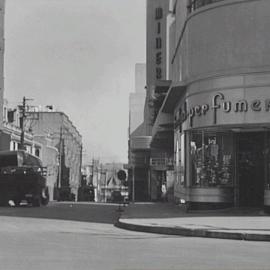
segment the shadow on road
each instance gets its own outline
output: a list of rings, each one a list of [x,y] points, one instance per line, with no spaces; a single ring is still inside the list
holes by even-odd
[[[117,204],[82,203],[66,202],[50,202],[48,206],[44,207],[33,207],[29,206],[11,207],[0,207],[0,217],[3,216],[26,217],[37,218],[56,219],[77,221],[99,223],[115,224],[120,216],[123,218],[175,218],[179,217],[212,216],[257,216],[266,215],[259,209],[252,209],[234,208],[219,210],[205,211],[190,211],[187,213],[177,205],[168,203],[139,203],[131,204],[127,207],[120,207],[125,212],[120,212]]]
[[[223,209],[209,210],[192,210],[186,211],[185,207],[170,203],[136,203],[134,204],[130,204],[122,216],[124,218],[160,218],[158,219],[167,218],[189,217],[216,216],[262,216],[267,215],[262,209],[256,208],[242,208],[236,207]]]
[[[119,209],[118,205],[110,204],[83,203],[72,203],[67,202],[63,203],[51,202],[48,206],[44,207],[32,207],[28,206],[12,207],[0,207],[0,216],[28,217],[34,218],[55,219],[68,220],[86,222],[101,223],[114,224],[117,220],[120,215]]]

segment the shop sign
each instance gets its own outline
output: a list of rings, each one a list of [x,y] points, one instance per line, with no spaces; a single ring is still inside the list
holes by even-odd
[[[191,128],[193,125],[193,121],[195,117],[202,117],[211,113],[212,113],[213,117],[213,124],[217,124],[217,111],[221,111],[225,113],[245,113],[249,111],[258,112],[262,111],[269,112],[270,110],[270,99],[255,99],[250,101],[246,99],[240,99],[236,101],[226,100],[223,93],[219,92],[213,96],[211,103],[199,104],[194,106],[188,107],[187,101],[180,107],[176,114],[175,120],[179,124],[181,124],[188,120]]]
[[[202,116],[206,114],[209,110],[209,105],[207,104],[197,105],[193,107],[188,108],[188,107],[186,100],[182,107],[180,107],[176,115],[176,122],[180,124],[184,123],[187,120],[189,120],[190,125],[192,128],[193,118],[196,116]]]

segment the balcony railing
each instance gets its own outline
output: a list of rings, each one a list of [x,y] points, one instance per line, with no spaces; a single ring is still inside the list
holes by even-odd
[[[127,166],[129,168],[135,167],[139,167],[144,168],[149,166],[149,158],[145,157],[141,157],[135,156],[133,154],[133,156],[129,158],[129,162]]]
[[[218,2],[225,1],[223,0],[190,0],[188,5],[187,8],[189,13],[190,13],[204,6]]]
[[[150,145],[152,137],[150,136],[135,136],[130,139],[130,146],[131,150],[139,150],[146,149],[144,150],[150,149]]]
[[[150,164],[152,167],[159,168],[165,168],[163,167],[169,168],[174,166],[174,162],[173,158],[151,158],[150,160]]]

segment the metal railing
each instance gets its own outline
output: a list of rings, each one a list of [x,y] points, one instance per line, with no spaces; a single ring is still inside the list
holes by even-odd
[[[173,158],[151,158],[150,161],[150,165],[153,167],[170,167],[174,166],[174,162]]]

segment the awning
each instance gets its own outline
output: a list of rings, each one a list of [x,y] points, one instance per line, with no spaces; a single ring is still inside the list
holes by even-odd
[[[145,150],[150,149],[150,145],[152,137],[150,136],[135,136],[131,138],[130,139],[130,149],[133,150]]]
[[[155,85],[154,90],[155,88],[155,93],[167,93],[171,85],[172,81],[170,80],[158,80]]]
[[[155,137],[158,132],[162,132],[168,130],[173,129],[173,122],[174,124],[173,114],[165,113],[164,113],[160,111],[159,112],[158,114],[152,130],[152,137]]]
[[[171,140],[173,136],[174,128],[174,114],[173,116],[174,109],[177,104],[184,95],[186,90],[186,85],[179,83],[180,84],[173,85],[171,86],[157,115],[152,131],[152,138],[151,145],[163,145],[168,143],[168,140]]]
[[[161,111],[164,113],[170,113],[172,114],[175,108],[175,107],[179,101],[184,95],[186,92],[186,85],[180,82],[180,83],[173,85],[170,88],[161,107],[160,111]]]

